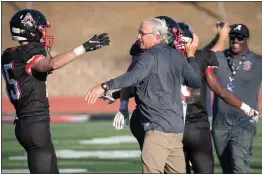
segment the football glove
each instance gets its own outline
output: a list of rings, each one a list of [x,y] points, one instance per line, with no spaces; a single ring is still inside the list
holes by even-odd
[[[105,91],[104,94],[99,97],[99,98],[104,100],[108,100],[108,104],[112,104],[116,101],[115,100],[112,95],[112,93],[115,91],[111,90],[107,90],[109,91]]]
[[[121,130],[119,129],[123,129],[124,125],[125,122],[127,126],[128,124],[129,126],[129,111],[127,110],[119,110],[116,114],[114,118],[113,125],[115,128],[116,129]]]
[[[253,121],[257,123],[259,120],[259,115],[262,115],[257,111],[252,109],[253,112],[252,112],[251,116],[250,116]]]
[[[109,45],[110,41],[109,37],[107,33],[103,33],[99,35],[95,35],[89,40],[83,44],[84,47],[86,52],[95,50]]]

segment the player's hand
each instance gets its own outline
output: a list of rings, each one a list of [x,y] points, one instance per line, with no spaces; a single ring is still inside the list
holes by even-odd
[[[89,105],[94,104],[98,98],[100,96],[104,93],[104,89],[100,86],[102,85],[97,85],[99,86],[96,86],[92,88],[88,91],[86,95],[85,100]]]
[[[258,113],[259,112],[249,106],[248,104],[245,109],[241,109],[250,117],[254,116],[257,112]]]
[[[95,34],[97,35],[95,35],[89,40],[83,44],[84,48],[85,48],[86,52],[95,50],[109,45],[110,41],[109,37],[107,33],[103,33],[99,35]]]
[[[109,90],[105,92],[100,96],[98,97],[101,99],[109,101],[108,102],[108,104],[112,104],[116,101],[115,100],[112,95],[112,93],[115,91],[111,90]]]
[[[199,40],[198,36],[194,33],[193,34],[193,38],[192,42],[190,38],[186,45],[186,49],[187,57],[194,57],[194,56],[199,44]]]
[[[259,117],[260,119],[262,117],[261,113],[260,113],[257,111],[252,109],[252,115],[250,116],[253,121],[257,123],[259,121]]]
[[[123,129],[124,125],[125,122],[127,126],[128,124],[129,126],[129,111],[127,110],[119,110],[115,116],[114,118],[113,125],[115,128],[116,129]]]

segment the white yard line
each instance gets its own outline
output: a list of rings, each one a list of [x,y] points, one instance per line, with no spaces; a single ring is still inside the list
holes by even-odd
[[[137,143],[137,140],[132,136],[127,135],[125,136],[115,136],[99,138],[95,138],[88,140],[80,140],[79,143],[82,144],[106,144],[104,145],[109,144],[113,144],[130,143]]]
[[[81,151],[67,149],[64,149],[60,150],[56,150],[56,152],[57,158],[66,159],[70,159],[89,158],[110,159],[118,159],[131,158],[135,158],[140,157],[141,153],[140,150],[110,150],[104,151],[106,150],[96,151],[85,151],[81,150]],[[26,155],[22,156],[13,156],[7,158],[10,160],[25,160],[27,159]]]
[[[16,174],[26,173],[30,173],[28,169],[2,169],[2,173],[5,174],[11,173]],[[89,171],[86,169],[59,169],[59,170],[61,174],[64,173],[72,173],[70,174],[75,173],[86,173]]]

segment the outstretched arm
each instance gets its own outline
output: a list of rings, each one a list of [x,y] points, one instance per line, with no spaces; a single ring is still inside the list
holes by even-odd
[[[34,59],[30,65],[29,71],[34,70],[38,72],[47,72],[58,69],[64,66],[72,61],[79,56],[86,52],[95,50],[103,47],[109,45],[110,40],[107,34],[108,33],[104,33],[99,35],[95,35],[89,40],[82,45],[74,49],[64,53],[58,55],[51,59],[47,59],[43,56],[34,57],[33,59]]]
[[[225,47],[225,43],[228,38],[228,35],[230,28],[228,24],[229,23],[225,23],[221,28],[221,26],[217,26],[217,32],[216,36],[212,39],[213,40],[202,49],[205,50],[210,50],[215,52],[218,51],[223,51]]]
[[[205,73],[205,75],[207,83],[211,90],[223,100],[227,103],[231,105],[241,109],[242,110],[249,116],[254,116],[254,115],[256,111],[246,104],[239,99],[230,91],[222,86],[213,70],[213,68],[212,67],[208,67]]]
[[[99,96],[100,96],[104,93],[102,92],[113,89],[123,88],[131,86],[140,82],[145,78],[156,65],[156,59],[153,54],[146,52],[139,56],[138,62],[134,65],[134,68],[130,71],[116,78],[110,80],[106,82],[92,88],[88,91],[86,96],[85,99],[89,105],[94,104]]]
[[[242,103],[234,94],[222,86],[213,70],[210,69],[212,68],[208,68],[205,73],[206,80],[208,85],[212,91],[216,94],[227,103],[234,106],[238,108],[240,108]]]

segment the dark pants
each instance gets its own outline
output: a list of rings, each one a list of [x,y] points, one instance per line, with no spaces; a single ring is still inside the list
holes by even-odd
[[[142,151],[144,141],[145,133],[145,132],[140,122],[140,112],[136,109],[135,109],[132,114],[130,121],[130,129],[133,135],[137,140],[139,144],[140,150]]]
[[[191,162],[194,173],[213,173],[214,165],[213,153],[212,148],[212,142],[211,137],[210,126],[208,121],[198,121],[200,122],[192,123],[186,123],[184,131],[183,142],[185,156],[187,167],[187,173],[190,173],[190,168],[189,161]]]
[[[252,149],[253,145],[254,137],[256,133],[256,127],[250,123],[251,124],[247,126],[242,128],[230,129],[213,129],[212,131],[215,148],[223,171],[223,173],[248,173],[250,169],[250,160],[252,153]]]
[[[18,141],[23,147],[27,151],[28,164],[30,173],[35,174],[58,174],[59,172],[57,165],[57,160],[53,144],[52,145],[50,130],[50,118],[46,116],[45,117],[41,117],[33,117],[21,119],[16,121],[15,132],[16,137]]]

